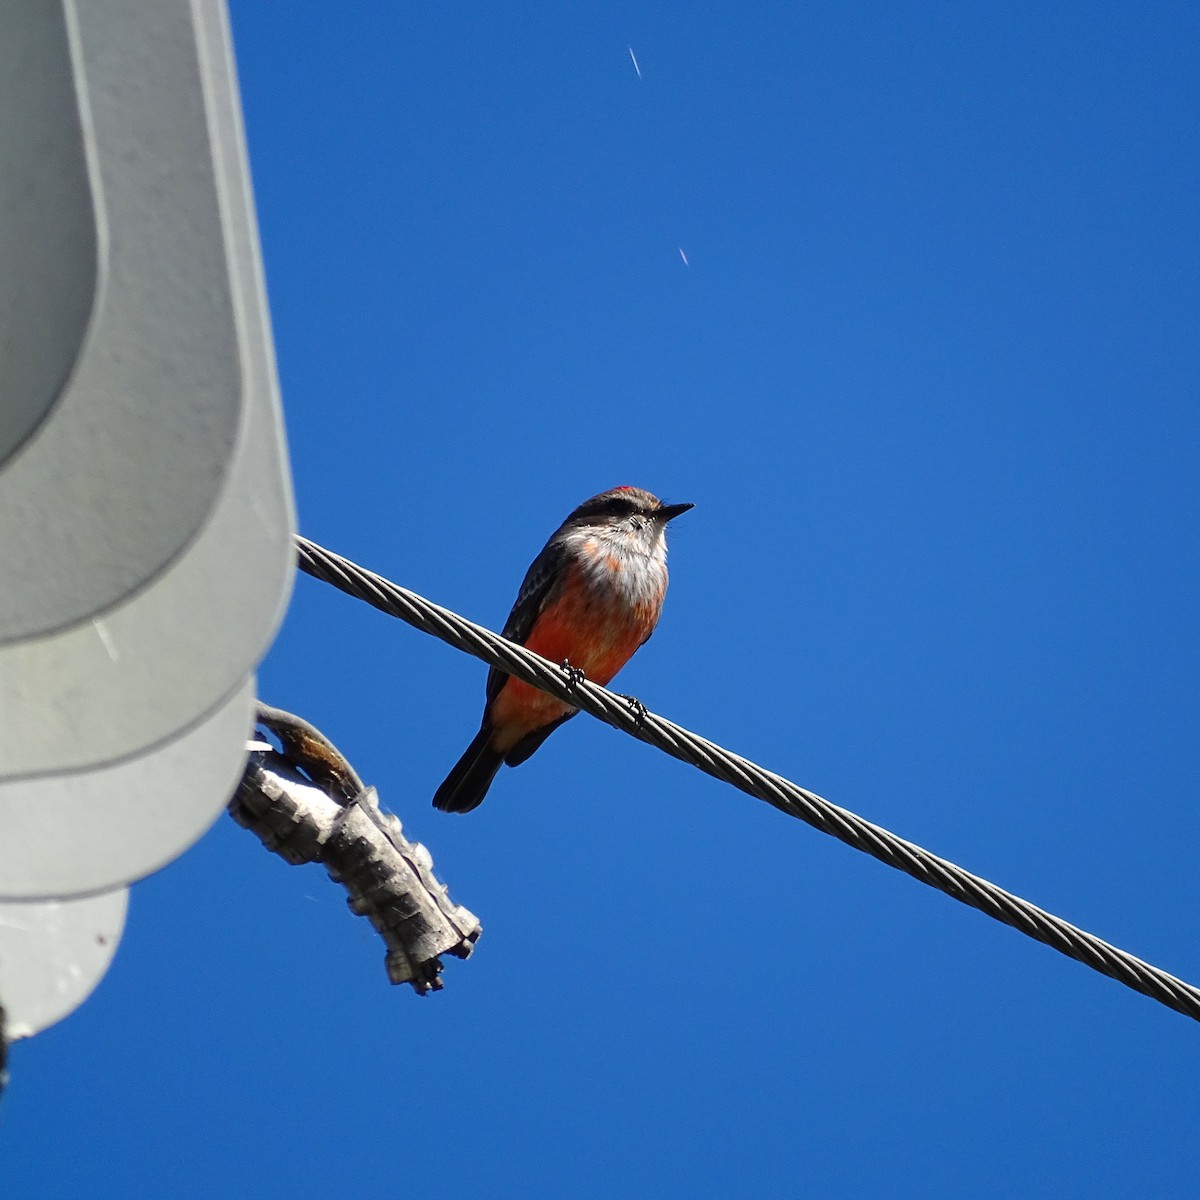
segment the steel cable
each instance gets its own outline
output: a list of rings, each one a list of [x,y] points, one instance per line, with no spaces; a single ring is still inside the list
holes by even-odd
[[[789,781],[647,710],[638,703],[585,680],[576,680],[570,671],[304,538],[297,537],[299,569],[558,698],[849,845],[1194,1020],[1200,1020],[1199,989]]]

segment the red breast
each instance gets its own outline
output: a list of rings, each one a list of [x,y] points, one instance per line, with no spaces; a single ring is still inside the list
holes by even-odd
[[[555,599],[539,614],[525,643],[528,648],[557,663],[567,661],[581,669],[589,680],[605,686],[630,658],[653,629],[661,610],[666,582],[650,602],[631,607],[621,601],[619,590],[593,587],[577,563],[571,563]],[[498,734],[494,744],[501,750],[511,737],[513,743],[526,733],[570,712],[570,706],[520,681],[510,678],[496,697],[489,714]]]

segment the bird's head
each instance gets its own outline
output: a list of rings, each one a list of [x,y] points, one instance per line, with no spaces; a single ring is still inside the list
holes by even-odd
[[[665,538],[665,529],[668,522],[695,506],[691,503],[665,504],[650,492],[636,487],[622,486],[597,494],[577,507],[564,522],[564,527],[576,531],[593,530],[599,533],[617,534],[636,537],[645,542],[649,549]]]

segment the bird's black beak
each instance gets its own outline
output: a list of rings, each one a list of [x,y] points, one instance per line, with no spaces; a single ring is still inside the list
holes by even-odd
[[[662,505],[655,511],[654,516],[665,523],[695,507],[694,503],[679,503],[671,505]]]

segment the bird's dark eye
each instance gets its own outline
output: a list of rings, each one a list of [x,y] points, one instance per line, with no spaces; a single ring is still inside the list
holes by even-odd
[[[617,493],[613,495],[601,495],[590,499],[571,513],[568,520],[594,520],[600,518],[621,518],[633,515],[641,511],[642,507],[638,501],[628,496]]]
[[[614,497],[605,502],[605,512],[610,515],[617,516],[625,516],[632,515],[637,509],[637,505],[631,500],[625,497]]]

